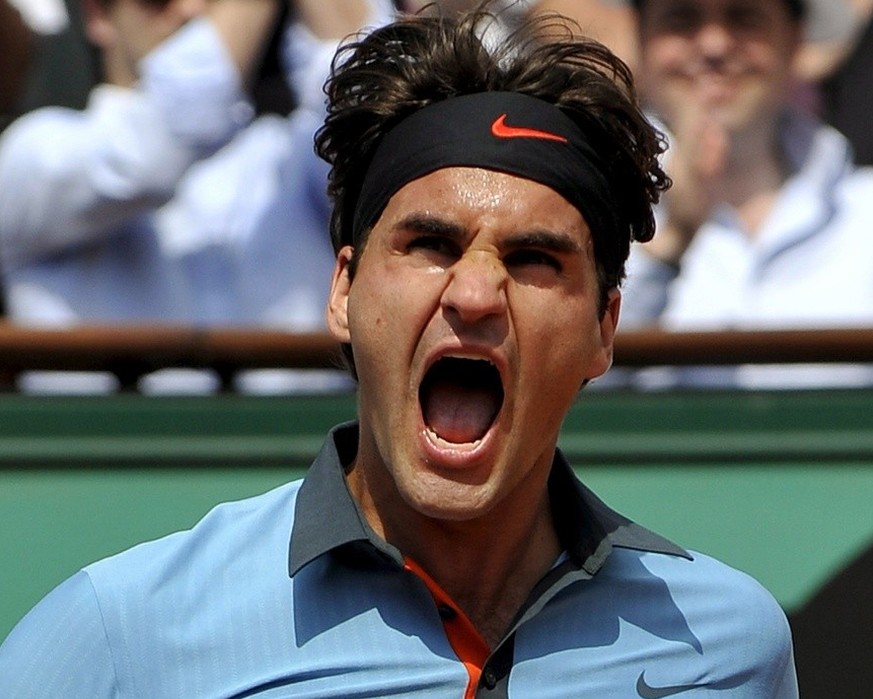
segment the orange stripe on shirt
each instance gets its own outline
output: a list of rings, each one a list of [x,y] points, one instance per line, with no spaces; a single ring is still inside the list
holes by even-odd
[[[438,606],[445,605],[451,608],[456,615],[450,619],[442,619],[448,641],[467,671],[469,679],[463,699],[474,699],[483,667],[490,653],[490,649],[470,619],[432,577],[412,559],[404,557],[404,568],[422,579]]]

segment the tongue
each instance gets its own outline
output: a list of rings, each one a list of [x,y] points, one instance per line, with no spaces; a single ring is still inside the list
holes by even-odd
[[[474,442],[485,434],[493,421],[499,406],[493,392],[481,387],[462,386],[451,382],[435,382],[428,392],[423,407],[424,417],[429,427],[445,441],[456,444]]]

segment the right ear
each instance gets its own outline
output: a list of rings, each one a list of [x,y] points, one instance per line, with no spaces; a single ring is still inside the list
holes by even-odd
[[[116,29],[111,19],[109,8],[99,0],[81,0],[82,21],[85,34],[88,40],[95,46],[99,48],[105,48],[112,45],[116,40]]]
[[[355,249],[351,246],[344,246],[337,254],[328,301],[326,319],[328,328],[333,337],[342,343],[351,343],[348,315],[348,301],[351,284],[349,269]]]

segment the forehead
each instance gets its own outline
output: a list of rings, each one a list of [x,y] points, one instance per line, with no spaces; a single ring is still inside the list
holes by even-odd
[[[377,225],[381,223],[392,225],[410,214],[417,213],[452,220],[465,227],[491,226],[506,230],[535,227],[544,228],[555,228],[587,234],[588,228],[581,213],[559,193],[547,186],[526,178],[494,170],[470,167],[449,167],[440,169],[407,183],[391,197]]]
[[[695,15],[711,17],[716,16],[729,17],[755,14],[756,15],[782,18],[786,21],[793,21],[791,13],[785,0],[645,0],[641,5],[643,18],[668,12],[684,13],[690,16]]]
[[[149,8],[155,8],[159,9],[169,5],[178,0],[98,0],[99,3],[106,7],[117,5],[139,6]]]

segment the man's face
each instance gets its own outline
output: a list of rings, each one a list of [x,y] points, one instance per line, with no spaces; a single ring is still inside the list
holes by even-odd
[[[618,290],[612,291],[606,313],[598,313],[598,288],[590,232],[579,211],[554,190],[529,180],[481,168],[445,168],[408,183],[392,197],[370,234],[352,282],[347,275],[351,247],[340,252],[328,313],[329,326],[339,341],[352,343],[359,380],[360,449],[350,479],[367,479],[366,491],[401,520],[411,512],[443,520],[469,520],[488,514],[496,506],[541,497],[561,423],[584,381],[604,373],[610,364],[619,304]]]
[[[670,124],[684,110],[698,108],[715,117],[729,130],[739,130],[764,120],[771,120],[781,111],[791,84],[791,65],[801,37],[801,25],[792,18],[783,0],[645,0],[640,16],[641,60],[641,88],[650,104]]]

